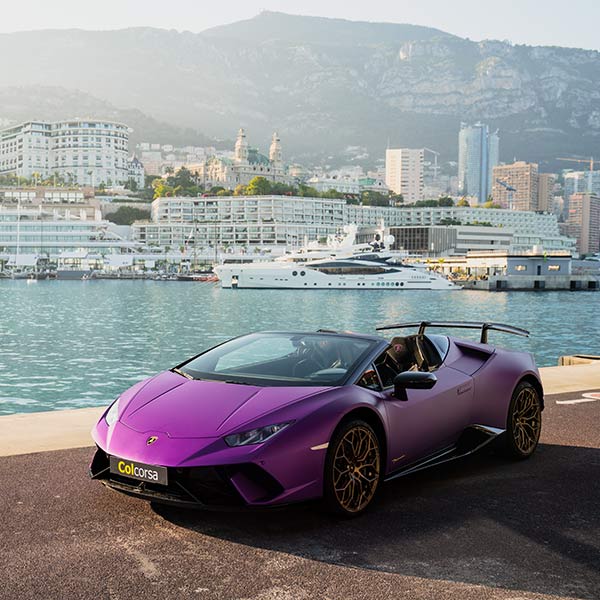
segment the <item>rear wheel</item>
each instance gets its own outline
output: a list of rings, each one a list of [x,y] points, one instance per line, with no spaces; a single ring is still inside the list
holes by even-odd
[[[541,431],[542,419],[541,413],[542,409],[541,397],[537,389],[530,382],[521,382],[514,391],[509,408],[507,427],[504,445],[504,451],[507,456],[517,460],[527,458],[533,454],[537,447]]]
[[[369,424],[361,420],[353,420],[342,424],[335,433],[330,442],[325,465],[324,498],[327,508],[334,513],[345,516],[358,516],[371,504],[379,487],[381,476],[381,457],[380,444],[376,434]]]

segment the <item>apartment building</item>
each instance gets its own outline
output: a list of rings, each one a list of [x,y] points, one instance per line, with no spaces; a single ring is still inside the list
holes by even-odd
[[[581,254],[595,254],[600,252],[600,197],[589,193],[582,194],[574,194],[570,196],[567,218],[565,228],[568,235],[576,239],[576,245],[577,251]]]
[[[424,149],[411,149],[401,148],[399,149],[386,149],[386,177],[385,182],[388,188],[395,194],[402,194],[405,204],[411,204],[424,199]]]
[[[522,211],[534,211],[539,210],[539,176],[537,164],[520,161],[512,164],[496,166],[493,169],[493,175],[492,194],[493,200],[504,208]]]

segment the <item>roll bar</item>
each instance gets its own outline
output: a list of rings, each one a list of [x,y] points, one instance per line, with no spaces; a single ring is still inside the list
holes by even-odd
[[[379,327],[375,330],[380,331],[384,331],[397,329],[418,328],[419,335],[424,335],[427,328],[433,327],[440,328],[481,329],[481,337],[480,342],[488,344],[488,331],[492,330],[524,337],[529,337],[530,332],[524,329],[504,324],[488,322],[483,322],[451,321],[445,322],[423,321],[421,322],[403,323]]]

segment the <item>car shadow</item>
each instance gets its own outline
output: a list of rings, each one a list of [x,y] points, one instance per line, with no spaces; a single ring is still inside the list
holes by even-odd
[[[318,505],[307,505],[271,511],[233,513],[192,511],[156,505],[153,509],[172,524],[209,536],[334,564],[377,570],[404,575],[591,599],[600,597],[600,449],[552,445],[541,445],[533,458],[522,462],[510,462],[489,451],[385,484],[376,505],[360,518],[341,520],[320,511]]]

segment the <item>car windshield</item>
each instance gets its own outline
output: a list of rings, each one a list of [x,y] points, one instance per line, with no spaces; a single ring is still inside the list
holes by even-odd
[[[177,372],[193,378],[263,386],[269,385],[310,386],[332,386],[341,385],[348,376],[375,345],[376,341],[351,336],[331,334],[265,333],[255,333],[231,340],[196,357],[178,367]]]

